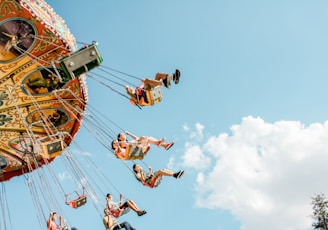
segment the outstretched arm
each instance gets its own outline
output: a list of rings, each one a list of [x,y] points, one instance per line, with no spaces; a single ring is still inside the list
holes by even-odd
[[[136,140],[140,139],[139,138],[139,137],[133,134],[128,131],[125,131],[126,134],[130,136]]]

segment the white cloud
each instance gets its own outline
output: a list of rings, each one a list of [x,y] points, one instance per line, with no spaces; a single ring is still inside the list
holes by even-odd
[[[200,136],[198,137],[203,138],[203,132],[204,126],[202,124],[198,123],[197,124],[196,122],[195,127],[197,131],[197,136]]]
[[[183,130],[185,131],[189,131],[190,129],[188,125],[186,124],[184,125],[183,126]]]
[[[202,170],[209,166],[211,159],[203,154],[202,149],[198,146],[197,145],[193,146],[188,143],[186,145],[186,151],[182,158],[183,160],[183,165],[187,167],[194,168],[198,170]]]
[[[264,122],[261,118],[245,117],[239,125],[233,125],[231,129],[231,135],[226,133],[210,137],[201,145],[187,143],[183,160],[184,166],[194,169],[198,172],[195,189],[197,197],[196,204],[201,207],[229,210],[241,223],[242,229],[249,230],[264,229],[269,230],[300,229],[311,229],[312,220],[309,216],[312,214],[311,197],[318,193],[328,191],[328,184],[325,177],[328,173],[328,169],[326,165],[328,161],[328,121],[323,124],[316,123],[306,127],[298,121],[280,121],[272,124]],[[205,127],[196,125],[197,132]]]
[[[202,139],[203,137],[203,132],[204,126],[201,124],[197,122],[195,125],[195,127],[196,131],[191,131],[190,127],[186,125],[183,126],[183,130],[187,132],[190,132],[189,136],[191,137],[189,138]]]

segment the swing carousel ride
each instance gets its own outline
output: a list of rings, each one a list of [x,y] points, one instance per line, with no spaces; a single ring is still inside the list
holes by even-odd
[[[81,75],[93,67],[100,64],[101,60],[95,45],[88,47],[82,51],[89,56],[86,60],[80,57],[76,62],[71,54],[77,50],[74,39],[60,19],[46,5],[39,1],[0,1],[1,14],[0,31],[0,64],[1,68],[0,115],[0,157],[1,181],[5,181],[14,176],[18,176],[54,160],[72,141],[80,126],[87,96],[85,77]],[[81,63],[81,59],[87,63]]]
[[[44,0],[0,0],[0,183],[2,187],[0,196],[2,217],[0,221],[0,229],[7,229],[8,220],[10,216],[8,204],[5,200],[5,184],[14,177],[24,177],[30,191],[40,228],[44,229],[48,214],[54,210],[61,210],[60,206],[57,201],[52,201],[54,185],[61,194],[65,203],[74,209],[86,204],[88,198],[94,205],[100,216],[103,216],[103,206],[99,205],[102,201],[99,194],[103,197],[108,191],[93,185],[87,179],[89,174],[72,152],[70,146],[74,143],[74,139],[80,128],[84,127],[102,146],[113,153],[110,143],[117,136],[117,130],[124,131],[119,126],[98,114],[97,110],[88,104],[88,93],[85,79],[90,78],[113,91],[129,99],[126,95],[111,87],[114,83],[125,88],[126,80],[122,84],[104,77],[91,70],[96,69],[113,78],[122,79],[116,75],[123,75],[140,80],[141,79],[102,65],[102,58],[98,50],[96,41],[88,44],[77,42],[63,21]],[[77,182],[75,191],[69,192],[61,185],[51,166],[56,158],[61,158],[63,164]],[[86,154],[85,158],[93,168],[93,172],[99,172],[98,178],[103,178],[107,184],[111,183],[90,160]],[[161,100],[161,92],[156,92],[155,98],[153,104]],[[143,159],[136,152],[131,150],[136,156],[131,155],[131,159]],[[67,222],[66,229],[71,229]],[[110,127],[117,126],[115,131]],[[106,84],[105,79],[111,83]]]

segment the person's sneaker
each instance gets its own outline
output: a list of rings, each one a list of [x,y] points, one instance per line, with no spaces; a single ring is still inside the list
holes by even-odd
[[[175,178],[178,178],[178,176],[181,171],[179,171],[173,174],[174,179]]]
[[[180,178],[184,175],[184,171],[182,170],[179,171],[173,174],[173,177],[177,178],[176,179]]]
[[[177,68],[175,72],[173,75],[173,82],[174,80],[175,84],[178,84],[179,83],[179,79],[181,74],[179,70]]]
[[[137,211],[138,216],[141,216],[147,213],[145,210],[139,210],[141,211]]]
[[[167,150],[169,150],[174,144],[174,142],[170,142],[170,143],[165,144],[164,148]]]
[[[161,146],[162,142],[163,144],[165,140],[165,138],[160,139],[162,140],[157,141],[156,146]]]
[[[177,177],[177,178],[181,178],[184,174],[184,169],[183,171],[179,171]]]

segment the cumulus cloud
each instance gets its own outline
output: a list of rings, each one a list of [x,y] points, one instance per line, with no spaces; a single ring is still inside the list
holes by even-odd
[[[328,163],[328,121],[322,124],[315,123],[308,126],[296,121],[281,121],[273,123],[267,123],[262,118],[245,117],[240,124],[232,125],[230,134],[224,133],[210,137],[200,143],[186,143],[183,158],[184,166],[195,170],[197,174],[195,189],[196,197],[196,204],[200,207],[229,210],[241,223],[241,229],[249,230],[264,229],[269,230],[300,229],[311,229],[312,220],[309,216],[312,214],[311,197],[320,192],[325,193],[328,189],[325,177],[328,173],[327,161]],[[204,127],[199,124],[195,126],[196,131],[188,130],[194,133],[203,133]]]
[[[183,127],[183,130],[187,132],[191,132],[189,134],[190,138],[198,139],[202,139],[203,137],[203,132],[204,126],[201,124],[197,122],[195,125],[195,131],[192,131],[190,127],[189,126],[185,124]]]
[[[195,124],[195,125],[197,132],[197,136],[200,136],[198,137],[203,138],[203,132],[204,126],[202,124],[198,123]]]
[[[183,130],[185,131],[189,131],[190,129],[188,125],[186,124],[184,125],[183,126]]]
[[[183,157],[182,157],[184,165],[187,167],[191,167],[196,169],[198,170],[202,170],[209,166],[211,159],[212,158],[208,157],[204,154],[203,153],[201,148],[199,147],[201,146],[195,145],[193,146],[187,143],[186,150],[186,151]]]

